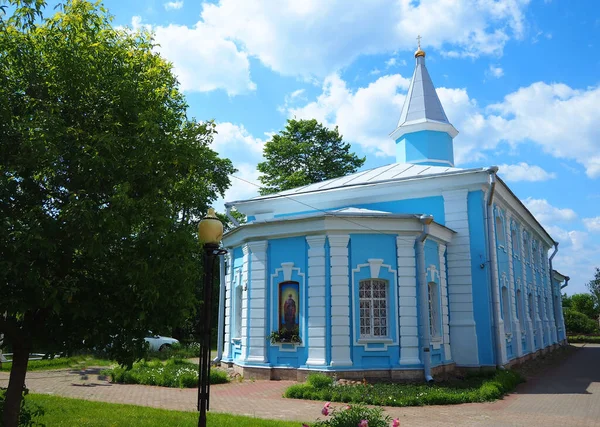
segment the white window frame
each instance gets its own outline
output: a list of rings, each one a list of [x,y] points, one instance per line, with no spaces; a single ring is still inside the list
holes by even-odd
[[[389,281],[384,279],[376,278],[367,278],[359,281],[358,297],[359,305],[359,335],[361,340],[366,339],[386,339],[390,337],[389,306]],[[379,289],[372,289],[375,283],[382,285]],[[367,282],[371,287],[368,289],[361,289]],[[380,294],[377,296],[373,295],[376,291]],[[376,335],[376,328],[379,328],[379,333]],[[381,328],[385,328],[385,333],[382,333]],[[375,315],[376,309],[378,312],[376,317]],[[368,328],[368,334],[364,332]],[[364,315],[368,313],[368,318]],[[383,315],[380,313],[383,309]],[[380,295],[383,291],[383,296]]]
[[[496,240],[497,246],[506,251],[506,244],[507,240],[505,223],[502,212],[498,207],[496,210],[495,218]]]
[[[439,285],[436,281],[432,281],[428,283],[428,301],[429,319],[430,337],[435,340],[441,338],[441,334],[440,297],[440,290]]]
[[[511,310],[510,291],[507,285],[503,285],[501,290],[502,302],[502,311],[504,323],[504,333],[508,336],[512,333]]]

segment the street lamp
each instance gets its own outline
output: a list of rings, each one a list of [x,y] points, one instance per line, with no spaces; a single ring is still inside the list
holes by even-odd
[[[219,244],[223,235],[223,223],[216,217],[214,209],[210,208],[207,215],[200,222],[198,228],[198,235],[200,242],[203,246],[203,261],[204,283],[203,308],[203,318],[200,327],[199,383],[198,386],[198,393],[199,427],[206,427],[206,413],[209,409],[210,379],[210,355],[212,307],[212,295],[213,281],[214,261],[217,256],[225,254],[226,250],[219,248]]]

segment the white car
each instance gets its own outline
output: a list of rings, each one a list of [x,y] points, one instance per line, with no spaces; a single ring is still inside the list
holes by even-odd
[[[165,337],[158,335],[149,334],[149,336],[143,339],[149,344],[149,351],[161,351],[165,350],[169,348],[175,344],[179,344],[179,340],[169,337]]]

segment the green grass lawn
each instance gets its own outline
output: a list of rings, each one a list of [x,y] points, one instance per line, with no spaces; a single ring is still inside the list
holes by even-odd
[[[45,410],[45,414],[36,420],[50,427],[167,427],[196,427],[198,422],[198,414],[194,412],[181,412],[129,405],[95,402],[44,395],[31,394],[26,398],[28,402],[39,405]],[[302,423],[268,420],[208,412],[207,417],[207,426],[222,427],[300,427]]]
[[[55,359],[37,360],[29,361],[28,366],[28,371],[45,370],[68,368],[70,367],[75,368],[82,368],[90,366],[109,366],[115,363],[111,361],[102,359],[98,359],[88,356],[75,356],[77,357],[53,358]],[[12,367],[12,363],[1,363],[0,371],[10,371]]]
[[[586,335],[578,335],[574,336],[568,336],[568,342],[571,343],[589,343],[600,344],[600,336]]]

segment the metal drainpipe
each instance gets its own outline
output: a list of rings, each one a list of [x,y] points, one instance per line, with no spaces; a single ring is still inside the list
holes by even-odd
[[[419,218],[423,225],[423,232],[416,238],[418,267],[419,277],[419,293],[420,315],[420,337],[421,355],[423,362],[425,381],[429,383],[434,381],[431,375],[430,342],[428,295],[428,287],[426,273],[424,246],[425,241],[429,235],[429,226],[433,220],[433,216],[429,215],[423,215]]]
[[[226,291],[225,282],[225,257],[219,257],[220,261],[220,286],[219,299],[218,322],[217,349],[217,356],[213,360],[214,363],[217,363],[221,361],[223,350],[224,319],[225,297],[225,289]]]
[[[227,204],[225,205],[226,209],[226,214],[227,218],[231,221],[234,226],[234,227],[238,227],[240,225],[238,221],[234,218],[230,211],[232,206]]]
[[[555,326],[556,336],[557,342],[558,344],[558,328],[559,330],[558,320],[556,314],[556,308],[554,295],[553,272],[552,261],[558,250],[559,243],[555,241],[554,246],[554,251],[549,258],[549,275],[550,295],[552,303],[553,310],[553,314]]]
[[[565,278],[565,284],[561,286],[560,290],[561,289],[562,289],[568,286],[568,281],[569,283],[570,278],[571,277],[567,276]]]
[[[493,200],[496,183],[496,174],[499,168],[495,166],[487,169],[489,176],[489,185],[486,196],[487,204],[487,228],[490,262],[489,271],[490,269],[490,276],[494,326],[496,354],[496,364],[498,368],[503,369],[502,340],[504,339],[503,332],[500,327],[500,319],[499,312],[500,308],[498,267],[497,256],[495,245],[495,234],[494,236],[495,225],[493,207]]]

